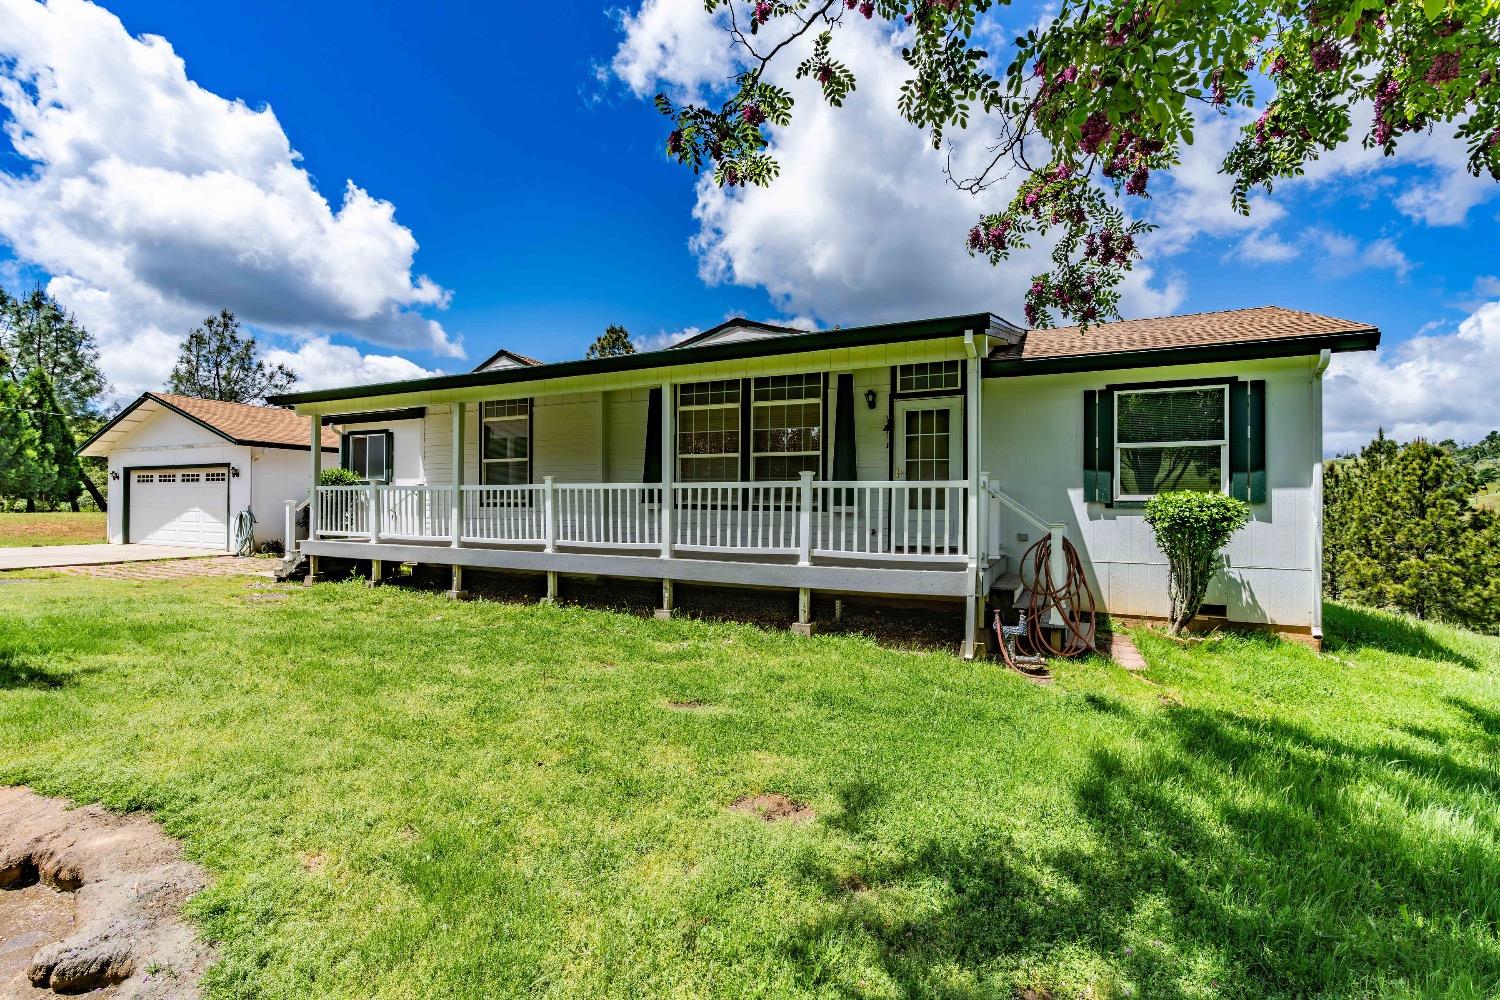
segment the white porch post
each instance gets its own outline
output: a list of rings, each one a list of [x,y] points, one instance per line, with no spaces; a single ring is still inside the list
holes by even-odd
[[[970,582],[965,603],[965,628],[961,654],[966,660],[974,657],[979,626],[982,576],[979,560],[980,525],[979,520],[981,507],[979,495],[980,483],[981,444],[982,352],[976,349],[971,338],[965,337],[968,349],[964,414],[965,423],[966,493],[966,563]],[[987,344],[987,338],[979,337],[980,344]]]
[[[543,481],[543,507],[544,551],[550,553],[556,551],[557,524],[556,505],[555,476],[546,475]]]
[[[671,558],[674,532],[675,429],[676,412],[673,382],[663,381],[660,388],[662,413],[661,426],[661,491],[660,514],[660,557],[664,559]]]
[[[450,511],[451,547],[455,548],[462,547],[463,490],[465,470],[466,403],[456,401],[452,406],[452,489]],[[455,582],[454,591],[461,591],[461,587]]]
[[[316,539],[319,528],[318,519],[319,508],[318,493],[322,468],[321,427],[321,415],[314,414],[310,418],[310,439],[311,447],[309,503],[309,539]]]
[[[811,565],[812,534],[813,476],[812,471],[802,471],[800,477],[798,497],[799,523],[798,529],[799,565]]]
[[[378,485],[371,483],[367,486],[368,539],[371,544],[380,542],[380,498]]]

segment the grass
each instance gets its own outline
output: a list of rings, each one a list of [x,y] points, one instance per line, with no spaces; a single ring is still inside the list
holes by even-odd
[[[102,543],[106,541],[106,515],[100,511],[82,512],[0,513],[0,547],[47,546]]]
[[[269,602],[240,578],[138,583],[36,577],[0,584],[0,780],[123,809],[149,808],[214,876],[189,911],[220,948],[208,989],[216,997],[1009,997],[1330,998],[1492,997],[1500,976],[1500,641],[1348,608],[1328,608],[1329,653],[1260,638],[1228,637],[1184,648],[1148,632],[1137,636],[1151,669],[1134,676],[1099,660],[1063,664],[1050,688],[944,654],[895,652],[849,636],[802,640],[741,625],[649,620],[573,607],[447,603],[432,594],[340,584],[288,589]],[[740,795],[779,791],[814,807],[815,822],[772,824],[727,809]]]

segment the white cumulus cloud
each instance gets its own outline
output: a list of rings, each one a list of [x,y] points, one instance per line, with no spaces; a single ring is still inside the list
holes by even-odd
[[[168,40],[155,36],[132,37],[114,14],[83,0],[0,3],[0,103],[9,117],[4,127],[19,167],[0,175],[0,236],[22,261],[53,276],[50,288],[100,339],[107,372],[125,392],[159,385],[171,365],[176,343],[191,325],[224,306],[258,329],[309,339],[337,331],[384,346],[462,357],[460,343],[420,310],[446,306],[448,292],[412,270],[417,244],[410,231],[395,221],[395,207],[347,181],[335,207],[317,190],[273,112],[215,95],[193,82]]]
[[[782,171],[769,188],[722,190],[706,179],[698,181],[694,214],[700,228],[692,242],[705,281],[765,288],[778,310],[815,324],[852,324],[991,310],[1018,320],[1031,275],[1049,269],[1046,245],[1018,254],[997,268],[967,254],[963,237],[981,213],[1004,206],[1020,180],[1012,177],[977,198],[953,187],[943,174],[947,152],[933,150],[923,133],[898,117],[896,96],[909,69],[900,58],[900,38],[883,25],[852,18],[836,33],[835,52],[854,70],[859,87],[840,110],[826,106],[813,80],[796,81],[791,73],[803,52],[789,50],[779,57],[771,77],[792,92],[797,103],[791,127],[772,130],[771,151]],[[695,94],[722,84],[733,59],[726,36],[696,0],[648,0],[621,21],[625,34],[614,63],[615,73],[637,93]],[[1138,268],[1124,284],[1122,310],[1128,315],[1156,315],[1172,311],[1185,295],[1178,279],[1161,279],[1150,266]],[[978,171],[994,131],[982,116],[954,139],[953,162],[956,177]]]
[[[1461,442],[1477,440],[1500,425],[1500,395],[1494,391],[1494,374],[1500,371],[1500,304],[1500,300],[1484,303],[1454,328],[1420,333],[1396,346],[1373,353],[1338,354],[1325,379],[1325,447],[1332,452],[1354,451],[1370,440],[1379,428],[1400,441],[1422,436],[1432,441],[1452,438]]]
[[[405,358],[395,355],[364,354],[354,347],[334,344],[324,337],[317,337],[299,344],[296,351],[278,348],[266,352],[265,357],[270,364],[284,364],[299,374],[298,389],[310,390],[337,386],[382,383],[434,376],[443,373],[424,368]]]

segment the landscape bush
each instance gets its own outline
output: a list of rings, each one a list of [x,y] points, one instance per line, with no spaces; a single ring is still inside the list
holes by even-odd
[[[1156,495],[1146,504],[1146,519],[1154,531],[1158,545],[1168,559],[1171,608],[1169,628],[1174,636],[1190,623],[1201,607],[1210,581],[1223,564],[1222,550],[1230,538],[1249,519],[1249,506],[1244,502],[1224,494],[1193,491],[1173,491]]]
[[[336,466],[322,469],[319,478],[319,485],[332,487],[339,486],[355,486],[365,483],[357,474],[345,468]]]

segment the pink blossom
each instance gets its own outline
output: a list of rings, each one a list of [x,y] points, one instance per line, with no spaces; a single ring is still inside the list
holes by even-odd
[[[1443,52],[1434,57],[1424,77],[1427,83],[1437,86],[1450,82],[1458,77],[1461,71],[1461,59],[1458,52]]]

